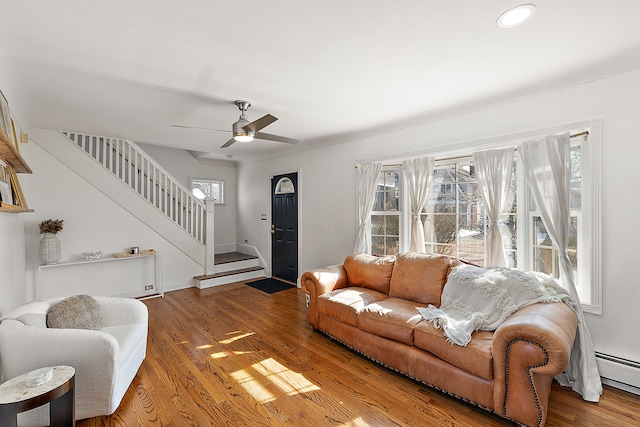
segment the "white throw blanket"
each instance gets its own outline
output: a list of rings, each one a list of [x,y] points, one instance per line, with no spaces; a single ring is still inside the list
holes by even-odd
[[[440,308],[430,305],[426,308],[416,307],[424,319],[431,321],[436,328],[442,328],[447,341],[464,347],[470,342],[472,332],[476,330],[494,330],[512,314],[521,308],[539,302],[547,303],[565,301],[571,306],[571,297],[553,278],[545,274],[534,272],[529,273],[507,268],[483,268],[467,265],[461,265],[454,268],[450,274],[442,294],[442,302]]]

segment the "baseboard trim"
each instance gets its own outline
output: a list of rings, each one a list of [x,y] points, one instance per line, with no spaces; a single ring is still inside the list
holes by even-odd
[[[606,378],[602,377],[601,379],[603,384],[608,385],[615,388],[640,396],[640,388],[629,385],[621,382]]]
[[[596,360],[600,374],[604,383],[640,395],[640,362],[635,361],[604,353],[596,352]]]

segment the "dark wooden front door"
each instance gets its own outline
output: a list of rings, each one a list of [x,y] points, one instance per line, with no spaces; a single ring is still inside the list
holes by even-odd
[[[298,215],[297,196],[298,192],[297,179],[297,173],[273,176],[271,185],[272,193],[272,223],[271,227],[272,239],[272,276],[293,282],[297,282],[298,270]]]

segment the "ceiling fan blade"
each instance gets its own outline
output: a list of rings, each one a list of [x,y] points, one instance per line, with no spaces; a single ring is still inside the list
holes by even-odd
[[[235,141],[235,140],[236,139],[232,138],[225,143],[225,144],[220,147],[221,148],[226,148],[232,145]]]
[[[213,128],[201,127],[182,125],[172,124],[171,126],[173,127],[191,129],[203,130],[216,131],[226,132],[230,133],[232,131],[228,130],[218,129]]]
[[[267,114],[261,118],[254,121],[244,126],[243,125],[243,129],[247,131],[251,131],[255,133],[279,119],[274,116]]]
[[[261,132],[257,132],[255,136],[256,139],[268,140],[273,141],[286,143],[291,144],[296,144],[300,141],[299,140],[271,134]]]

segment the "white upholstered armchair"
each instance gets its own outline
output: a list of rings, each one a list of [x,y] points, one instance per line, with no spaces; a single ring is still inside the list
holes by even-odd
[[[39,368],[58,365],[67,365],[75,368],[76,419],[112,414],[116,410],[146,355],[148,323],[147,307],[139,300],[109,297],[94,297],[103,313],[102,325],[98,330],[80,329],[62,329],[48,328],[41,323],[42,315],[46,315],[50,307],[63,299],[59,298],[29,303],[13,310],[3,316],[0,325],[0,360],[4,381],[19,375]],[[19,425],[48,425],[48,408],[45,406],[19,415]]]

